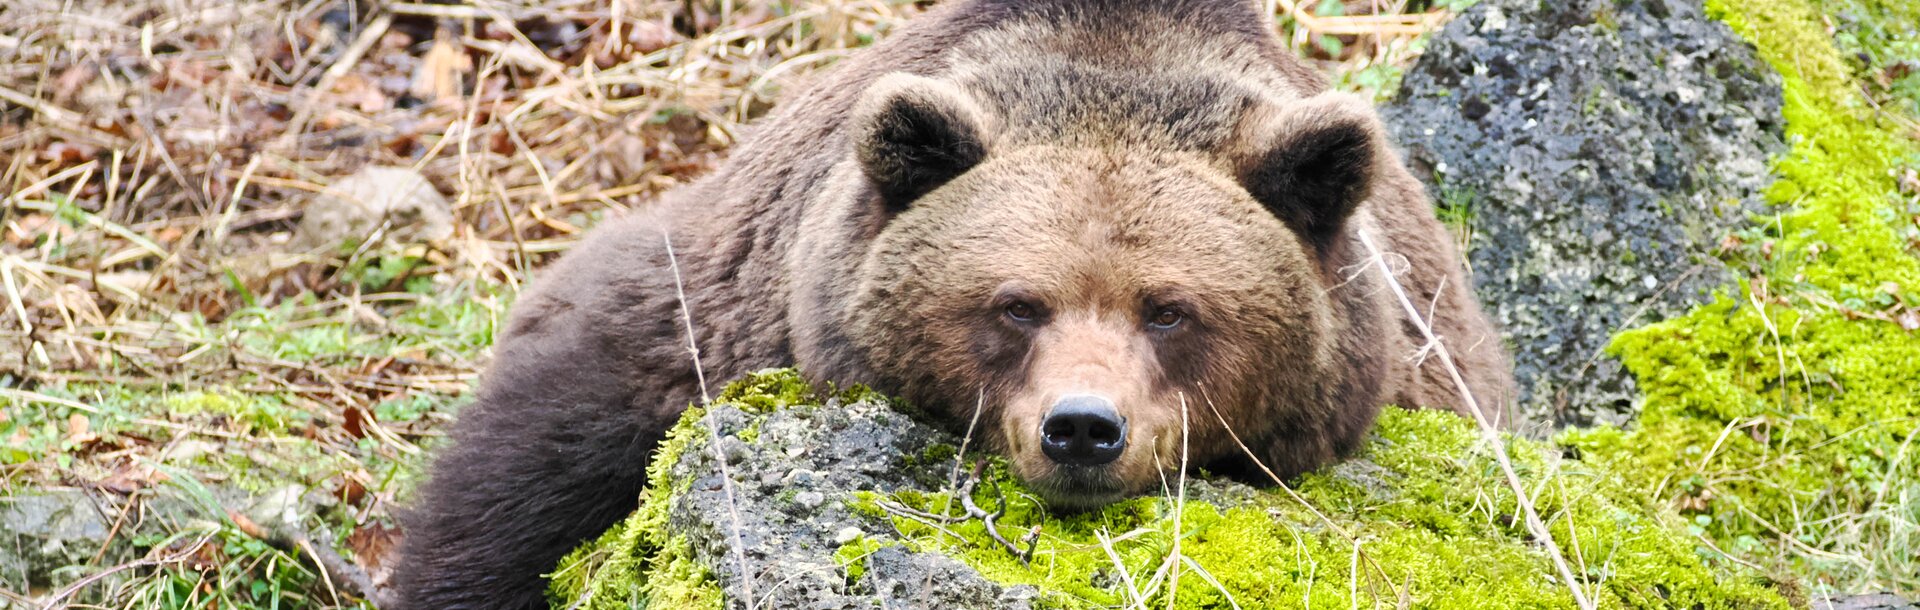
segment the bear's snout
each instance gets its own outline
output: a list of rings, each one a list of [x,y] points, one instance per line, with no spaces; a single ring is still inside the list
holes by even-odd
[[[1062,397],[1050,410],[1040,428],[1042,453],[1058,464],[1070,466],[1100,466],[1113,462],[1123,454],[1127,443],[1127,423],[1108,398],[1090,394],[1075,394]]]

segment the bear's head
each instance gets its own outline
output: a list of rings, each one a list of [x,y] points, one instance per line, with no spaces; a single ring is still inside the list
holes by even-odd
[[[910,399],[975,432],[974,439],[1007,455],[1017,474],[1056,506],[1089,507],[1159,487],[1183,466],[1226,468],[1247,454],[1290,464],[1329,460],[1369,425],[1378,404],[1363,378],[1380,369],[1376,357],[1352,348],[1377,326],[1349,241],[1351,225],[1389,155],[1370,105],[1341,93],[1280,100],[1216,82],[1105,82],[1092,75],[1022,80],[1004,75],[967,82],[893,73],[872,86],[854,114],[854,152],[879,229],[853,271],[850,306],[842,316],[874,375]]]

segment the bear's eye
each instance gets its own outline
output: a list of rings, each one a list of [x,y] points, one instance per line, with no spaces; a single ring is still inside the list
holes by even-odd
[[[1037,314],[1035,307],[1029,303],[1023,302],[1014,302],[1007,305],[1004,310],[1006,316],[1013,321],[1025,323],[1032,322]]]
[[[1184,314],[1178,310],[1170,307],[1167,307],[1157,310],[1153,317],[1149,320],[1149,325],[1157,329],[1166,330],[1174,328],[1180,325],[1185,319]]]

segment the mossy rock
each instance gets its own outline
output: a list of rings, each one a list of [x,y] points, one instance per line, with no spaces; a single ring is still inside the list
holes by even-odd
[[[1772,180],[1766,168],[1769,155],[1781,149],[1781,79],[1729,27],[1710,18],[1696,0],[1488,0],[1475,4],[1434,35],[1403,81],[1397,100],[1381,111],[1416,169],[1437,196],[1441,214],[1465,233],[1475,290],[1513,351],[1521,421],[1559,426],[1628,422],[1639,398],[1634,378],[1604,350],[1615,331],[1683,314],[1737,277],[1716,255],[1727,236],[1770,209],[1761,194]]]
[[[733,385],[712,408],[692,410],[674,431],[650,471],[652,487],[634,516],[562,562],[551,590],[557,608],[702,608],[747,607],[817,608],[1108,608],[1141,600],[1155,608],[1375,607],[1573,607],[1573,600],[1541,546],[1530,541],[1487,444],[1466,421],[1447,413],[1389,410],[1363,456],[1292,482],[1293,493],[1210,479],[1169,480],[1167,492],[1076,515],[1051,515],[992,459],[973,500],[990,511],[1006,501],[998,531],[1016,544],[1038,528],[1030,565],[990,539],[977,519],[937,525],[903,514],[902,507],[939,514],[958,513],[951,478],[979,455],[958,453],[963,440],[916,422],[871,393],[841,394],[813,391],[791,371],[771,371]],[[1508,439],[1508,449],[1531,496],[1589,593],[1602,607],[1785,608],[1787,601],[1756,578],[1712,564],[1676,515],[1646,505],[1608,473],[1539,443]]]

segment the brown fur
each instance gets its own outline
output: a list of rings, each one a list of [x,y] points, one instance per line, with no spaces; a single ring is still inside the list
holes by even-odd
[[[1289,477],[1355,450],[1382,404],[1458,409],[1457,394],[1436,362],[1415,367],[1419,338],[1353,241],[1358,228],[1373,230],[1486,405],[1502,404],[1512,393],[1503,347],[1471,297],[1459,260],[1420,187],[1386,144],[1370,108],[1355,98],[1326,94],[1322,80],[1284,52],[1251,5],[1235,0],[964,0],[944,5],[783,104],[714,175],[673,193],[649,211],[609,222],[553,267],[517,304],[476,402],[464,411],[411,514],[397,589],[406,608],[521,608],[543,606],[541,577],[564,552],[634,508],[650,450],[698,391],[664,245],[674,244],[707,379],[721,380],[764,367],[794,365],[815,379],[869,383],[963,423],[979,404],[989,440],[1036,489],[1061,506],[1097,504],[1146,489],[1176,465],[1184,407],[1192,464],[1250,474],[1214,411],[1274,470]],[[1034,449],[1034,431],[1054,399],[1081,390],[1110,397],[1129,422],[1129,450],[1108,468],[1065,472]],[[1170,331],[1145,326],[1159,308],[1176,308],[1184,320]],[[1038,316],[1028,323],[1003,316],[1010,301],[1034,302]]]

